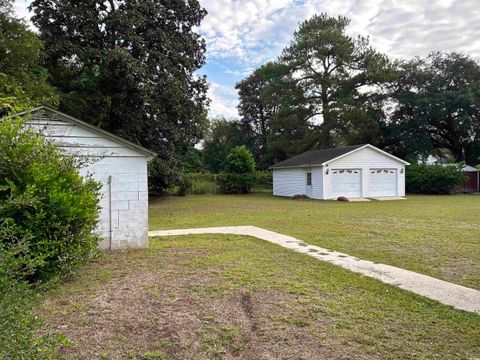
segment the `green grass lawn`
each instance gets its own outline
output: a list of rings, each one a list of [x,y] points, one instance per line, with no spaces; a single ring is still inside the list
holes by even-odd
[[[148,250],[106,253],[104,257],[82,268],[72,281],[60,285],[46,294],[36,312],[46,320],[47,328],[62,332],[72,343],[61,350],[62,358],[73,359],[251,359],[472,359],[480,357],[480,316],[455,310],[413,294],[263,241],[248,237],[211,235],[198,235],[153,239]],[[159,216],[169,214],[163,227],[204,225],[210,215],[213,225],[229,220],[216,219],[211,213],[225,207],[227,216],[233,217],[234,207],[228,198],[203,197],[170,200],[153,206]],[[264,197],[239,197],[235,207],[242,217],[247,216],[248,206],[253,210],[250,219],[267,208],[287,213],[289,207],[307,212],[308,208],[331,206],[333,212],[339,212],[335,203],[286,203]],[[195,209],[204,209],[203,217],[194,222]],[[188,210],[183,215],[177,210],[181,203]],[[179,224],[172,222],[175,213],[181,217]],[[421,197],[411,202],[426,202]],[[385,209],[398,206],[390,203]]]
[[[168,198],[151,201],[150,212],[150,230],[219,226],[253,225],[297,237],[306,242],[366,259],[392,265],[411,270],[470,287],[480,289],[480,195],[430,196],[408,196],[408,200],[380,202],[344,203],[333,201],[293,200],[274,197],[267,193],[244,195],[204,195]]]
[[[137,360],[194,359],[398,359],[480,359],[480,315],[456,310],[414,294],[255,238],[229,235],[194,235],[153,239],[146,250],[106,252],[104,256],[82,267],[76,275],[44,293],[35,311],[45,322],[45,331],[62,333],[66,338],[59,357],[66,359],[133,359]],[[372,260],[403,267],[480,289],[480,244],[478,215],[480,196],[411,196],[407,201],[356,203],[297,201],[273,197],[265,193],[240,196],[208,195],[161,199],[150,202],[150,230],[231,225],[254,225],[295,236],[307,242]]]

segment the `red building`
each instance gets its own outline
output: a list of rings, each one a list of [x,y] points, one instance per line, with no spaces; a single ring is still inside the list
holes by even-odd
[[[467,193],[470,192],[476,192],[480,191],[480,170],[477,169],[473,167],[466,165],[468,166],[465,166],[463,170],[464,170],[465,174],[468,178],[459,188],[459,192]]]

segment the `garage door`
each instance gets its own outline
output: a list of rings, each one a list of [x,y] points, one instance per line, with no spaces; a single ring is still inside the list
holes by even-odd
[[[370,183],[369,187],[370,191],[369,197],[380,197],[397,196],[397,170],[393,169],[370,169]]]
[[[361,169],[334,169],[330,172],[332,173],[331,184],[331,197],[335,199],[341,196],[348,197],[346,198],[362,197]]]

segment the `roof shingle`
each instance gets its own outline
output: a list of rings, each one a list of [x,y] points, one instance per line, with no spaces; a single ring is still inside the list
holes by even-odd
[[[319,165],[360,148],[365,146],[367,144],[362,144],[360,145],[356,145],[336,148],[320,150],[314,150],[305,152],[301,154],[288,159],[271,166],[271,168],[289,167],[302,166],[306,166]]]

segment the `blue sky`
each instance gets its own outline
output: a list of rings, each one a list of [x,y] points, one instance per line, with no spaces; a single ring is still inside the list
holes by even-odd
[[[234,84],[249,74],[252,70],[265,62],[276,58],[290,41],[299,23],[317,13],[326,12],[332,15],[345,15],[352,20],[349,32],[370,37],[371,42],[376,48],[392,57],[405,58],[425,55],[434,50],[459,51],[468,53],[475,57],[480,57],[480,11],[479,0],[199,0],[209,13],[199,29],[207,41],[207,64],[201,69],[200,74],[206,74],[210,84],[209,96],[211,100],[210,116],[223,116],[227,118],[234,118],[238,115],[236,109],[238,98]],[[28,18],[28,0],[16,0],[15,4],[17,15]]]

